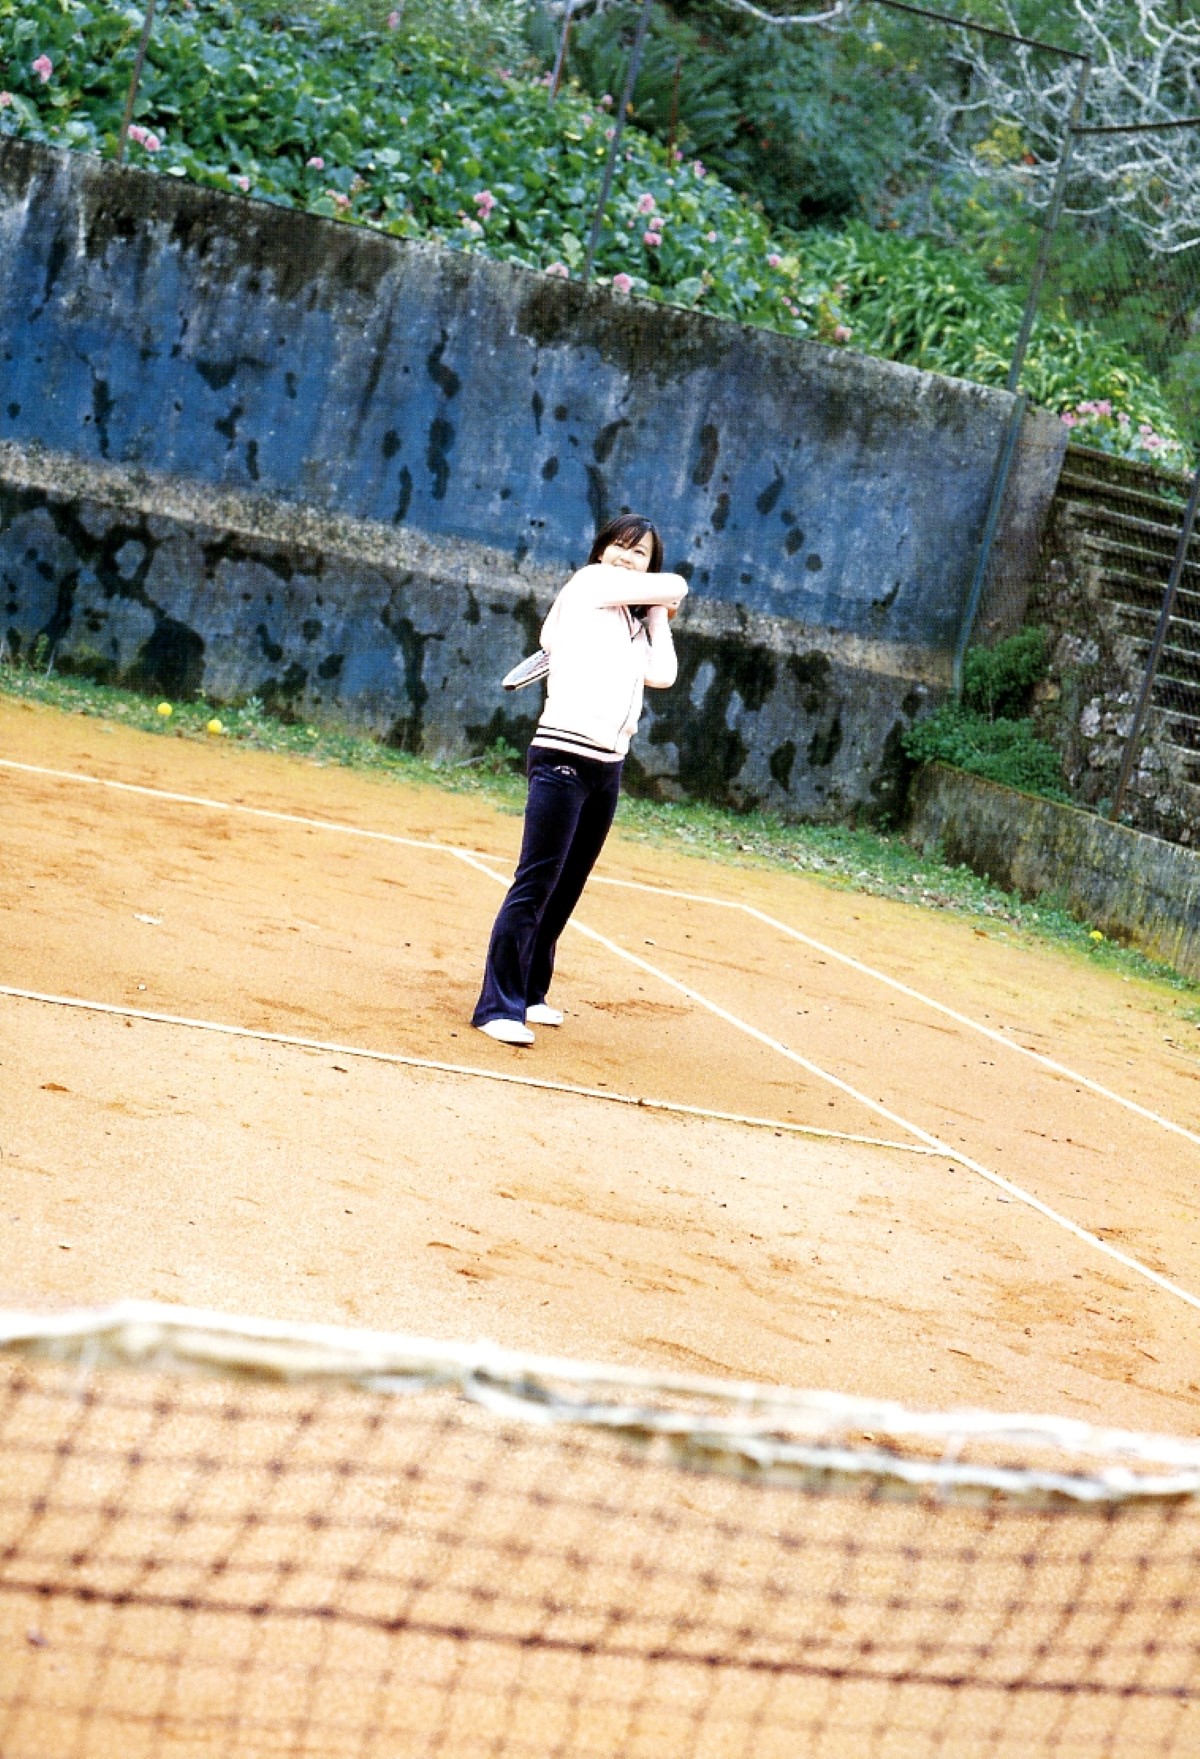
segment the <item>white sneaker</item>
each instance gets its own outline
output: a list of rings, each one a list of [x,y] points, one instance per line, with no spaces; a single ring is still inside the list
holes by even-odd
[[[525,1017],[527,1024],[532,1024],[550,1027],[557,1027],[563,1024],[565,1016],[563,1011],[555,1008],[543,1002],[527,1007]]]
[[[498,1042],[523,1046],[533,1044],[535,1040],[535,1034],[519,1021],[503,1018],[497,1018],[482,1024],[478,1029]]]

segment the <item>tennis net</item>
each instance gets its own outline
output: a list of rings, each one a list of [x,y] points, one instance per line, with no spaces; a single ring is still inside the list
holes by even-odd
[[[283,1754],[326,1759],[516,1759],[926,1759],[1126,1759],[1197,1752],[1200,1621],[1200,1444],[1046,1418],[906,1411],[896,1405],[521,1356],[488,1348],[127,1303],[98,1313],[0,1314],[0,1748],[6,1759],[256,1759]]]

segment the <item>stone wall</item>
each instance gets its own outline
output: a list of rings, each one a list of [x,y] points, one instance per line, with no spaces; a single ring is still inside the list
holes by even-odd
[[[299,713],[331,710],[415,749],[449,753],[524,731],[537,702],[502,697],[495,681],[534,637],[541,610],[586,549],[596,519],[632,506],[656,516],[668,536],[667,564],[688,576],[694,592],[677,627],[683,676],[673,693],[652,697],[634,768],[645,785],[824,817],[893,804],[902,730],[942,694],[1010,400],[1005,394],[294,212],[11,140],[0,141],[0,632],[17,652],[44,638],[62,665],[213,699],[251,692]],[[1024,554],[1044,517],[1061,455],[1061,425],[1036,415],[1027,420],[1000,556]]]
[[[1050,892],[1066,908],[1110,937],[1127,941],[1188,976],[1200,981],[1200,853],[1065,805],[1028,795],[936,763],[919,771],[910,793],[907,837],[920,848],[961,864],[1030,899]]]
[[[1040,732],[1062,752],[1064,777],[1076,801],[1107,816],[1114,798],[1181,525],[1188,480],[1149,466],[1071,447],[1046,526],[1043,550],[1029,588],[1027,618],[1049,631],[1050,675],[1037,691],[1035,713]],[[1200,847],[1200,681],[1193,652],[1197,604],[1194,551],[1163,656],[1158,689],[1152,694],[1122,810],[1124,823],[1171,841]],[[1192,682],[1171,681],[1190,671]],[[1162,705],[1174,699],[1174,713]]]

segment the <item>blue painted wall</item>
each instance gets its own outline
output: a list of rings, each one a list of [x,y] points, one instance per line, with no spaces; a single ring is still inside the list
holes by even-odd
[[[1009,400],[1003,394],[554,279],[8,140],[0,144],[0,438],[163,471],[500,548],[520,562],[566,570],[579,561],[597,517],[629,506],[651,513],[667,533],[669,565],[689,574],[699,595],[809,625],[945,651],[953,644]]]

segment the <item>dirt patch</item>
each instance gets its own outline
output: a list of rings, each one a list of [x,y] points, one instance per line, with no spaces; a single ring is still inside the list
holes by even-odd
[[[0,705],[0,754],[11,760],[209,800],[162,799],[13,769],[4,770],[3,983],[28,990],[477,1069],[455,1075],[2,996],[5,1293],[14,1299],[105,1300],[123,1294],[456,1336],[484,1334],[521,1347],[883,1394],[912,1401],[1050,1407],[1105,1422],[1182,1430],[1194,1412],[1197,1312],[1032,1207],[1023,1193],[1191,1291],[1200,1289],[1197,1145],[1145,1113],[1194,1129],[1200,1095],[1195,1059],[1169,1042],[1169,1006],[1156,990],[955,920],[774,871],[724,868],[615,839],[578,915],[601,939],[567,936],[555,993],[569,1020],[523,1054],[493,1044],[467,1026],[490,922],[516,853],[520,821],[467,796]],[[489,1072],[776,1121],[764,1128],[483,1079]],[[961,1164],[963,1158],[1014,1182],[1016,1195]],[[495,880],[454,851],[488,856]],[[1061,1065],[1034,1061],[979,1028]]]

